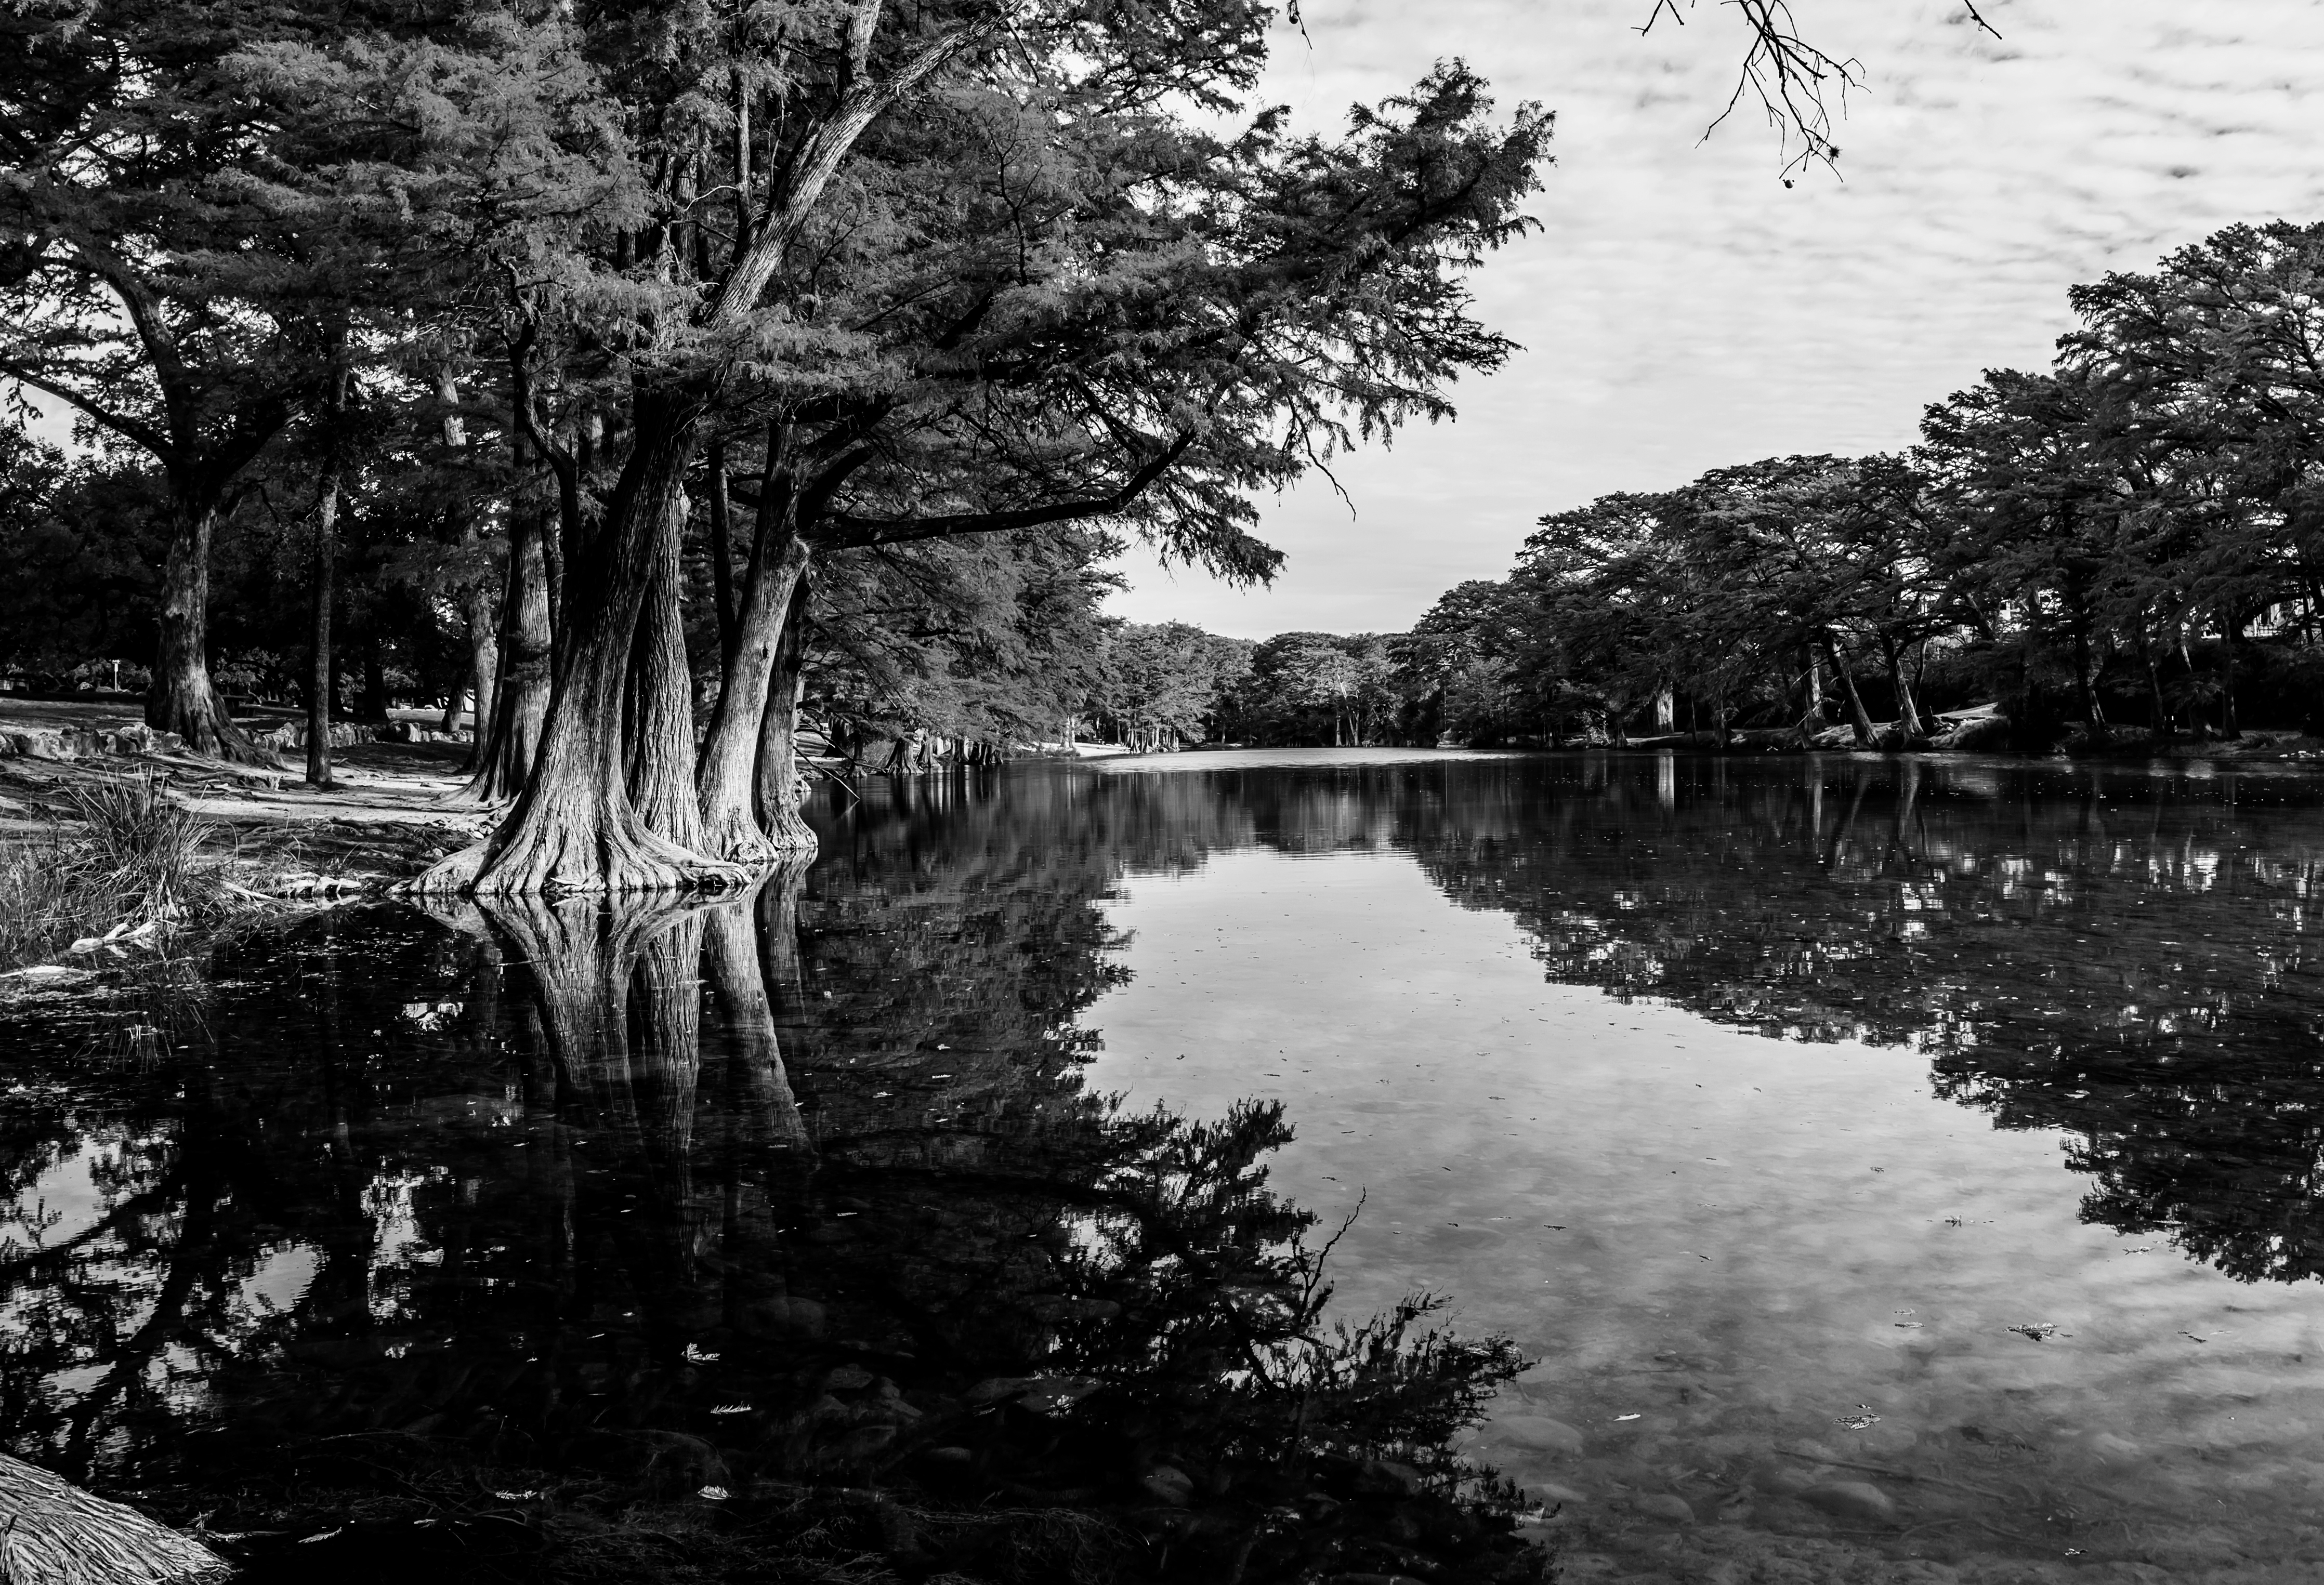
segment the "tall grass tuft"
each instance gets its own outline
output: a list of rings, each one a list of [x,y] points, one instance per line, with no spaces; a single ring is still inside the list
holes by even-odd
[[[27,840],[0,847],[0,970],[52,959],[79,939],[141,926],[201,923],[229,907],[221,865],[205,850],[216,828],[171,800],[152,775],[138,775],[66,787],[64,816]]]
[[[170,799],[150,773],[69,786],[66,791],[73,813],[83,827],[78,837],[74,884],[84,894],[110,904],[114,917],[134,926],[151,920],[174,922],[199,910],[218,894],[213,870],[201,851],[215,833],[215,826]]]

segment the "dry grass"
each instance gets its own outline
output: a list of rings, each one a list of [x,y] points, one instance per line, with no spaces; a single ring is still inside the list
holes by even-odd
[[[139,933],[141,946],[169,929],[209,922],[235,906],[221,861],[210,851],[216,828],[170,798],[153,776],[140,774],[64,786],[62,808],[44,831],[0,849],[0,970],[52,960],[79,941]]]

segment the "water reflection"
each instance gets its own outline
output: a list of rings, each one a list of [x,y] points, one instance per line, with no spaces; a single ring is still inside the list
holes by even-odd
[[[1,1036],[22,1054],[0,1163],[14,1219],[0,1236],[0,1442],[20,1455],[239,1533],[260,1570],[387,1574],[416,1565],[642,1578],[670,1562],[803,1577],[1287,1579],[1314,1570],[1459,1564],[1478,1579],[1527,1578],[1536,1562],[1471,1494],[1446,1439],[1520,1363],[1508,1345],[1444,1338],[1418,1305],[1334,1337],[1307,1214],[1269,1191],[1266,1161],[1289,1137],[1278,1108],[1235,1104],[1208,1120],[1125,1111],[1082,1083],[1090,1001],[1123,978],[1099,903],[1115,871],[1102,843],[1040,841],[1022,815],[973,841],[869,832],[814,877],[779,871],[742,899],[609,909],[597,903],[332,912],[226,945],[212,966],[211,1039],[155,1062],[104,1061],[84,1037],[92,1009],[17,1007]]]
[[[16,1062],[0,1118],[0,1439],[11,1451],[247,1531],[347,1528],[295,1560],[344,1572],[456,1530],[464,1560],[585,1542],[614,1577],[654,1572],[659,1542],[775,1548],[801,1578],[843,1553],[908,1575],[1054,1578],[1075,1558],[1201,1578],[1414,1571],[1415,1547],[1489,1578],[1449,1508],[1332,1499],[1397,1493],[1351,1459],[1395,1450],[1435,1477],[1462,1409],[1512,1364],[1506,1353],[1427,1343],[1396,1298],[1436,1285],[1545,1361],[1497,1405],[1484,1442],[1614,1570],[1849,1581],[1926,1554],[1970,1571],[2092,1555],[2223,1580],[2239,1552],[2296,1570],[2317,1424],[2319,981],[2304,936],[2324,806],[2302,779],[1843,758],[1787,762],[1357,753],[1191,757],[904,782],[823,819],[824,858],[716,907],[326,912],[223,948],[199,992],[142,991],[130,1042],[105,1006],[58,1001],[0,1010]],[[1312,1253],[1363,1185],[1371,1198],[1335,1258],[1351,1316],[1384,1311],[1388,1329],[1320,1349]],[[857,1492],[816,1534],[767,1515],[808,1483]]]

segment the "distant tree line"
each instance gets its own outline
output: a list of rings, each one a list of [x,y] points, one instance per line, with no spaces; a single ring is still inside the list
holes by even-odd
[[[1443,595],[1406,641],[1452,736],[1475,742],[1761,729],[1812,734],[1837,723],[1849,742],[1900,743],[1939,734],[1938,711],[1991,702],[2022,747],[2152,733],[2237,733],[2249,725],[2324,726],[2324,224],[2231,227],[2141,273],[2116,273],[2070,293],[2078,322],[2046,373],[1999,370],[1926,410],[1920,444],[1901,455],[1789,456],[1715,470],[1674,491],[1618,494],[1541,518],[1507,579],[1464,584]]]

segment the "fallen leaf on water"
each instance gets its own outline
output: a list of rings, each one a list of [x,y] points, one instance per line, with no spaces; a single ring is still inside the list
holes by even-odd
[[[697,1491],[697,1496],[707,1500],[717,1501],[726,1500],[730,1495],[726,1488],[714,1485],[707,1485]]]
[[[2034,1341],[2041,1342],[2060,1332],[2058,1323],[2045,1322],[2036,1323],[2024,1323],[2008,1327],[2008,1331],[2024,1336]]]

